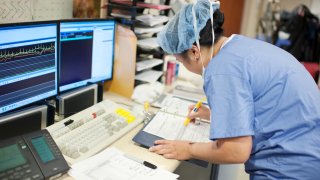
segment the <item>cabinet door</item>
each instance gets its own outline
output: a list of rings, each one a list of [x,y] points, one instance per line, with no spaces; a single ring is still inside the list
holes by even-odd
[[[245,0],[222,0],[221,3],[221,9],[225,16],[225,20],[224,25],[225,36],[229,36],[232,34],[239,34],[240,32],[242,20],[243,11],[244,7]]]

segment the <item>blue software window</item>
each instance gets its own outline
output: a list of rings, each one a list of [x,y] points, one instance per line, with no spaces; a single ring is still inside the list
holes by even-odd
[[[22,24],[0,25],[0,90],[0,114],[28,104],[53,96],[57,94],[57,27],[56,23],[48,24],[35,23],[33,24]]]
[[[105,80],[111,80],[113,71],[114,44],[115,22],[112,20],[94,20],[78,21],[73,21],[60,22],[60,47],[59,70],[59,91],[61,92],[89,84]]]

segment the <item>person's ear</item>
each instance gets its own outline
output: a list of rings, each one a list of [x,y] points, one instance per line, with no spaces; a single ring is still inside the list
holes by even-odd
[[[200,59],[200,51],[198,47],[194,45],[192,45],[191,50],[191,52],[193,59],[198,60]]]

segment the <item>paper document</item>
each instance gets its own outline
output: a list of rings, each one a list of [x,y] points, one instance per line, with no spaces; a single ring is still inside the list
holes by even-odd
[[[152,8],[152,9],[163,10],[171,9],[171,6],[158,4],[146,3],[142,2],[138,2],[135,4],[139,7]],[[131,5],[132,5],[132,1],[122,0],[113,0],[110,2],[114,2],[122,4]]]
[[[128,19],[131,19],[132,17],[132,15],[130,14],[126,14],[113,12],[109,14],[112,15],[110,16],[116,17]]]
[[[158,44],[156,39],[158,38],[147,38],[145,39],[138,40],[137,45],[142,48],[147,49],[154,49],[160,47],[160,45]]]
[[[149,26],[153,26],[167,22],[170,19],[166,16],[160,15],[155,16],[157,15],[146,14],[145,15],[137,16],[136,18],[141,24]]]
[[[204,97],[205,97],[205,93],[204,93],[203,89],[200,88],[190,87],[182,85],[177,85],[172,91],[172,93],[174,96],[182,98],[191,100],[196,102]],[[208,104],[207,101],[204,101],[205,104]]]
[[[144,71],[140,73],[135,76],[135,79],[138,80],[146,82],[153,83],[157,81],[163,74],[163,72],[161,71],[151,70],[147,70],[145,71]]]
[[[87,159],[75,164],[71,167],[72,169],[68,172],[71,176],[78,180],[152,180],[164,180],[162,179],[171,180],[176,179],[180,176],[167,171],[162,169],[158,167],[156,169],[152,169],[140,163],[129,158],[122,152],[115,148],[108,148],[100,153]]]
[[[136,69],[138,72],[143,70],[148,69],[161,64],[163,63],[163,60],[161,59],[148,59],[146,60],[140,61],[136,63],[136,67],[137,65]]]
[[[179,116],[186,117],[188,114],[188,109],[189,105],[195,104],[196,102],[185,100],[182,99],[177,97],[171,96],[167,96],[162,103],[162,107],[160,111]]]
[[[144,131],[151,134],[155,135],[168,140],[188,140],[194,142],[209,142],[209,136],[210,124],[205,122],[201,122],[191,123],[190,122],[188,126],[184,126],[183,123],[185,119],[185,117],[183,117],[167,113],[162,112],[158,112],[156,115],[143,130]]]
[[[150,33],[156,33],[160,32],[163,28],[165,26],[161,25],[158,25],[160,26],[148,27],[141,26],[137,26],[134,28],[134,32],[137,34]]]

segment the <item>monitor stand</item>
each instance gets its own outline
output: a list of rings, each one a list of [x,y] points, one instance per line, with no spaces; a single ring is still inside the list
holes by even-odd
[[[45,105],[41,105],[39,106],[33,106],[26,108],[20,109],[0,116],[0,139],[4,139],[20,135],[38,130],[39,130],[43,129],[47,127],[47,117],[48,107]]]
[[[91,84],[91,85],[64,93],[56,97],[56,110],[59,116],[59,119],[63,119],[83,110],[97,103],[98,84]]]

